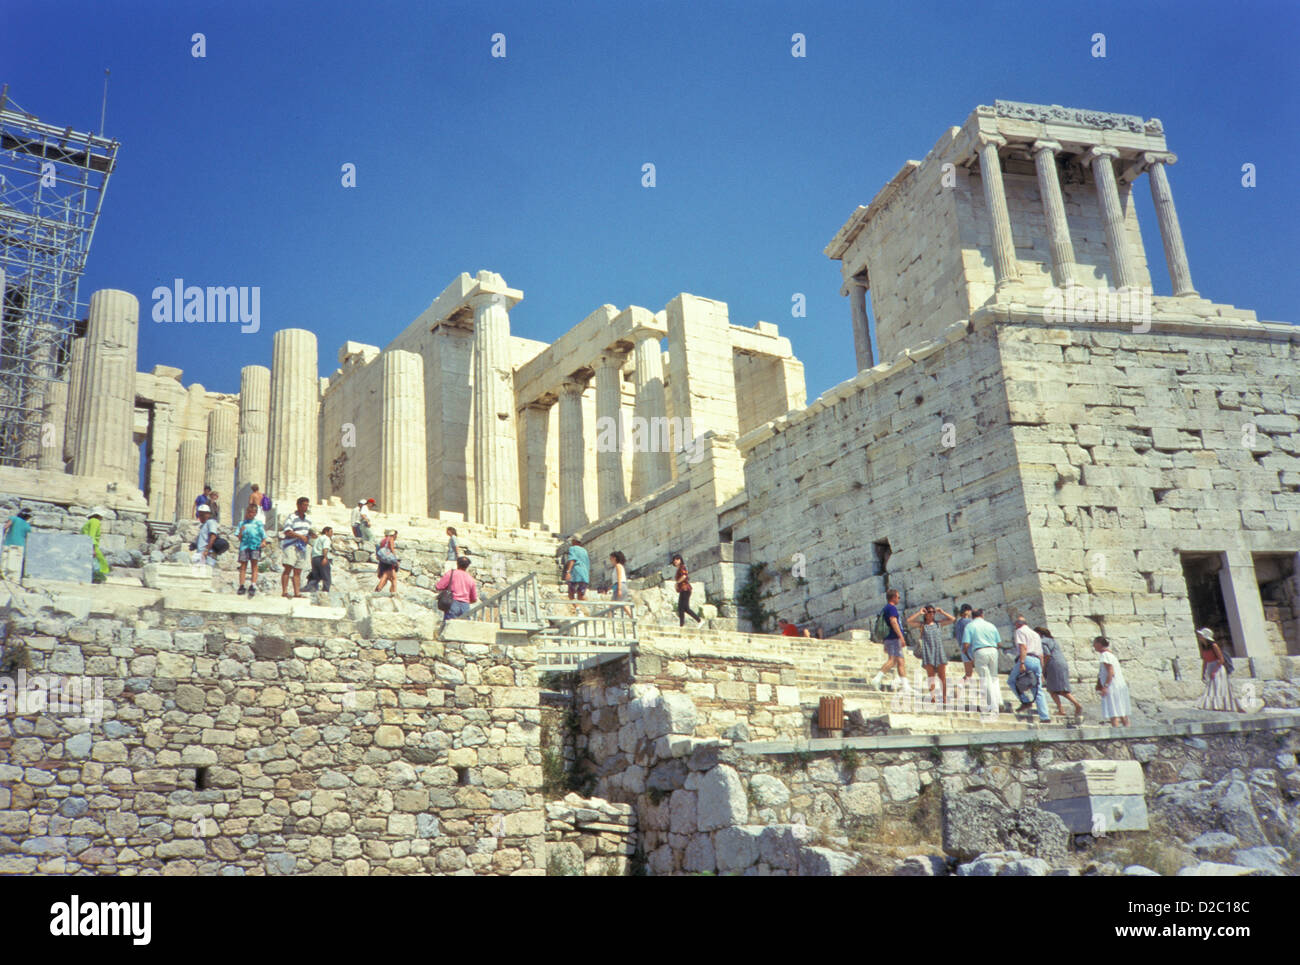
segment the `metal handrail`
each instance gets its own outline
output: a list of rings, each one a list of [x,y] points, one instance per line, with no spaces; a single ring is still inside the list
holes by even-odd
[[[505,629],[540,629],[546,625],[546,619],[542,614],[538,594],[536,573],[533,572],[515,581],[491,596],[483,598],[462,615],[462,619],[484,622],[497,622]]]

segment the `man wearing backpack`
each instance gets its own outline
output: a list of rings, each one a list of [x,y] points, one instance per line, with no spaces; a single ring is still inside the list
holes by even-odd
[[[901,682],[906,682],[904,663],[904,636],[900,620],[900,613],[897,606],[900,596],[899,591],[893,588],[887,592],[887,603],[879,615],[878,621],[883,620],[884,635],[883,642],[887,659],[872,681],[872,686],[878,690],[883,686],[885,674],[895,668]]]

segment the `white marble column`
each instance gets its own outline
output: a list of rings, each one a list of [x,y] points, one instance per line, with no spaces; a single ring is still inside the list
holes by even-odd
[[[586,442],[581,398],[586,385],[586,378],[570,378],[562,383],[559,405],[559,458],[560,524],[563,535],[568,536],[587,525],[584,483]]]
[[[237,514],[241,514],[249,499],[252,485],[258,485],[260,491],[267,491],[267,462],[271,372],[264,366],[251,365],[241,368],[239,407],[239,431],[237,448],[235,505]]]
[[[40,447],[38,461],[38,469],[60,472],[64,471],[63,451],[67,410],[68,382],[62,380],[47,383],[43,402]]]
[[[1119,157],[1119,152],[1113,148],[1097,146],[1090,149],[1091,164],[1095,179],[1098,199],[1112,265],[1112,286],[1117,289],[1135,288],[1138,283],[1138,274],[1125,229],[1124,217],[1112,160]]]
[[[526,504],[526,522],[541,524],[545,523],[545,504],[549,478],[549,468],[547,462],[550,410],[550,406],[534,403],[523,410],[524,449],[526,464],[526,475],[524,483],[527,495]]]
[[[624,357],[622,353],[607,350],[598,357],[595,370],[597,426],[597,489],[599,517],[603,519],[615,513],[627,503],[626,491],[622,465],[622,443],[623,431],[621,410],[622,396],[622,384],[621,369]]]
[[[194,500],[203,491],[205,462],[205,441],[196,439],[182,441],[179,447],[178,470],[178,478],[176,494],[175,520],[184,521],[194,518]]]
[[[1032,147],[1041,199],[1047,226],[1054,284],[1058,287],[1064,288],[1075,284],[1075,254],[1069,230],[1055,157],[1062,147],[1058,142],[1041,140],[1035,142]]]
[[[65,463],[70,465],[69,471],[75,471],[76,448],[80,419],[80,407],[83,385],[86,341],[85,337],[79,337],[71,340],[69,347],[68,382],[68,392],[63,441],[63,458]]]
[[[851,281],[848,285],[851,311],[856,363],[859,372],[873,367],[875,363],[873,349],[871,344],[869,322],[867,308],[867,286]]]
[[[423,361],[420,355],[410,351],[390,350],[381,354],[381,403],[379,481],[379,504],[384,512],[419,517],[426,516],[428,503],[425,410]]]
[[[474,315],[473,363],[473,401],[475,515],[478,522],[500,528],[518,527],[519,523],[519,499],[518,462],[507,298],[499,294],[480,294],[469,299]]]
[[[286,516],[292,512],[297,499],[304,496],[315,503],[317,494],[318,408],[317,340],[313,332],[299,329],[284,329],[274,334],[270,396],[266,491],[280,513]]]
[[[168,468],[169,456],[173,450],[172,419],[171,407],[162,403],[156,403],[150,416],[148,479],[148,511],[150,519],[162,521],[174,517],[175,500],[168,501]],[[190,498],[197,495],[196,491]]]
[[[634,499],[641,498],[671,481],[671,454],[666,446],[653,446],[655,438],[667,438],[666,428],[662,433],[651,432],[651,428],[667,423],[654,421],[667,419],[667,404],[660,342],[662,333],[653,329],[639,328],[634,331],[634,377],[635,393],[634,416],[642,428],[641,443],[634,451],[632,494]]]
[[[227,522],[234,522],[233,508],[236,504],[232,487],[234,483],[236,454],[238,439],[236,409],[225,405],[213,408],[208,414],[207,433],[207,447],[205,463],[205,480],[218,493],[221,519]],[[239,510],[242,518],[242,506]]]
[[[1276,657],[1271,650],[1266,630],[1266,623],[1253,554],[1245,550],[1232,550],[1221,553],[1222,566],[1219,571],[1220,586],[1233,640],[1236,659],[1249,658],[1255,666],[1241,670],[1254,670],[1256,676],[1275,668]],[[1237,677],[1245,677],[1246,673],[1239,671]]]
[[[1174,296],[1198,297],[1198,293],[1193,285],[1186,251],[1165,167],[1176,162],[1177,156],[1171,153],[1146,153],[1142,156],[1146,163],[1153,198]]]
[[[123,291],[103,290],[94,293],[90,299],[82,395],[80,403],[74,472],[79,475],[91,476],[137,488],[139,484],[138,450],[133,441],[139,305],[135,296]]]
[[[998,289],[1020,280],[1011,228],[1009,211],[998,153],[999,148],[1006,145],[1006,140],[1003,136],[980,133],[979,138],[980,173],[992,232],[992,248],[996,285]]]

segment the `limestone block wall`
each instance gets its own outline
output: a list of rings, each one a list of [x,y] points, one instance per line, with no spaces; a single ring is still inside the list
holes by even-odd
[[[137,565],[141,558],[140,548],[145,544],[147,534],[146,513],[142,510],[112,509],[101,507],[104,514],[101,527],[100,548],[111,565]],[[33,533],[46,532],[79,533],[88,518],[92,505],[64,504],[38,499],[20,497],[6,490],[0,497],[0,524],[25,507],[33,512],[29,520]]]
[[[1009,604],[1026,607],[1039,603],[1032,548],[1024,525],[1027,514],[1001,374],[1001,350],[995,335],[954,326],[949,340],[893,364],[865,372],[832,390],[806,410],[778,419],[740,440],[748,495],[745,522],[736,525],[735,538],[749,540],[751,561],[767,563],[774,576],[763,589],[774,594],[764,606],[796,620],[817,622],[830,634],[846,628],[866,628],[883,604],[886,585],[899,589],[912,607],[931,600],[951,610],[957,601],[968,601],[1001,615]],[[882,575],[878,545],[887,541],[891,552]],[[797,553],[803,554],[803,579],[792,572]]]
[[[261,618],[125,608],[110,618],[92,617],[71,603],[62,609],[6,610],[11,642],[26,643],[34,671],[100,677],[106,705],[102,722],[40,711],[0,719],[0,872],[56,874],[545,874],[545,814],[540,793],[539,709],[529,647],[469,629],[458,639],[365,639],[344,622],[326,636],[308,625]]]

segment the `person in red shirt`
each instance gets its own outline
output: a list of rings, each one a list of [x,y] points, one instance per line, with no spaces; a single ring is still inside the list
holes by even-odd
[[[457,568],[446,573],[435,583],[435,589],[440,592],[449,589],[452,594],[452,604],[445,612],[444,622],[462,616],[478,599],[476,582],[468,572],[471,560],[467,557],[462,556],[457,559]]]
[[[785,619],[781,619],[778,621],[780,628],[780,634],[786,636],[799,636],[800,634],[796,625]]]

